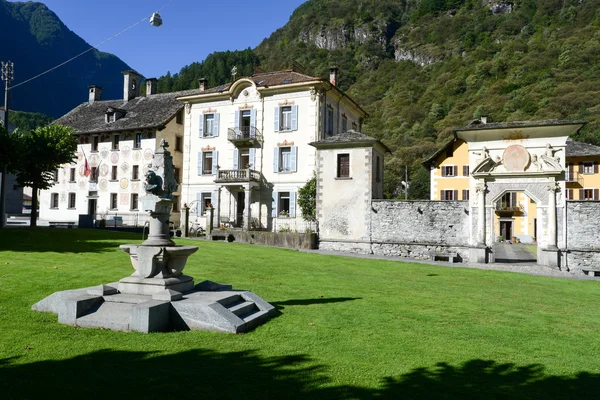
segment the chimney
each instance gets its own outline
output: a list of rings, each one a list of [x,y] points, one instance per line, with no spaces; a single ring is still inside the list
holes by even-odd
[[[89,104],[93,104],[96,101],[100,101],[103,88],[95,85],[91,85],[93,86],[89,86]]]
[[[126,102],[134,98],[139,96],[140,90],[140,83],[143,78],[140,74],[133,70],[128,70],[123,72],[124,78],[124,95],[123,100]]]
[[[201,92],[207,90],[208,88],[208,82],[206,78],[201,78],[197,81],[199,81],[199,89]]]
[[[338,69],[336,66],[332,66],[330,69],[330,82],[333,86],[337,86]]]
[[[146,96],[153,95],[157,93],[157,79],[155,78],[150,78],[146,80]]]

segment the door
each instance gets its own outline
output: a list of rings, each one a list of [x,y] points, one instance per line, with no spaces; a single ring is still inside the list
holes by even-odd
[[[500,221],[500,234],[503,238],[505,240],[510,240],[512,237],[512,221]]]
[[[236,226],[239,227],[243,226],[243,220],[245,205],[245,194],[243,191],[237,193],[237,200],[236,221]]]
[[[94,220],[96,217],[97,203],[97,199],[88,199],[88,215],[94,216],[93,217]]]
[[[249,110],[243,110],[241,114],[240,128],[243,134],[243,138],[247,138],[251,137],[250,127],[251,125],[251,111]]]

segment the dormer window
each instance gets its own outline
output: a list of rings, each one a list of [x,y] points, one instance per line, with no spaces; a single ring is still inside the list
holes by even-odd
[[[119,119],[125,116],[127,112],[127,111],[124,110],[111,107],[108,107],[105,113],[105,119],[106,123],[109,123],[114,122]]]

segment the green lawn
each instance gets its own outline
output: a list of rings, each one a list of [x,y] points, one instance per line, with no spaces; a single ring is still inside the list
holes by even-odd
[[[0,231],[0,392],[1,398],[108,398],[149,398],[322,399],[538,398],[598,398],[600,394],[600,287],[598,282],[548,278],[512,273],[327,256],[232,243],[179,240],[178,244],[195,244],[201,248],[189,261],[185,271],[199,282],[208,279],[253,291],[278,308],[282,314],[248,334],[238,335],[197,331],[153,334],[125,333],[96,329],[83,329],[57,324],[56,315],[31,311],[31,305],[55,291],[90,286],[117,280],[134,272],[125,253],[116,248],[119,244],[140,242],[138,235],[81,230],[39,228],[35,231],[12,229]]]

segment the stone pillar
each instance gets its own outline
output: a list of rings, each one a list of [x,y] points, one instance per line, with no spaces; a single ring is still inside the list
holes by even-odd
[[[244,230],[248,231],[250,227],[250,222],[251,192],[250,187],[246,187],[248,188],[245,188],[245,197],[244,218],[244,222],[243,226]]]
[[[553,250],[557,250],[557,230],[556,207],[556,200],[557,182],[551,182],[548,186],[548,190],[549,194],[548,199],[547,215],[548,249]]]
[[[485,195],[487,188],[484,182],[476,184],[476,190],[478,198],[478,215],[477,238],[477,245],[478,247],[482,246],[485,247],[485,226],[486,222],[485,201]]]

